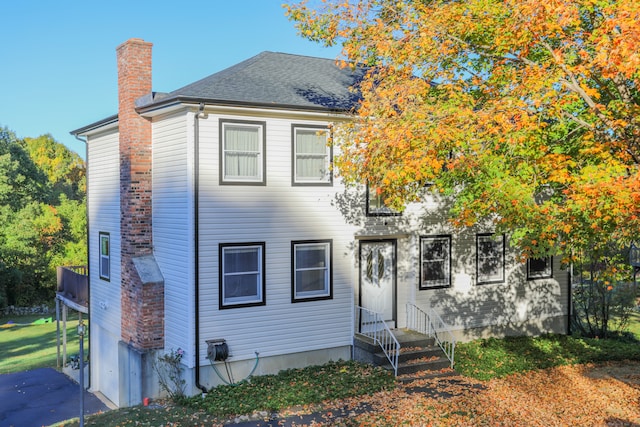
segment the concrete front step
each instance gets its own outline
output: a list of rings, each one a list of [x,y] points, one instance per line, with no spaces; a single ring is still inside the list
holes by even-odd
[[[401,346],[398,369],[398,378],[404,382],[403,378],[407,378],[411,381],[426,378],[433,378],[450,375],[456,372],[450,369],[450,362],[439,347],[435,343],[433,339],[417,332],[405,330],[394,330],[393,333]],[[356,360],[362,361],[388,369],[392,369],[387,358],[376,343],[371,339],[365,336],[357,335],[354,341],[354,353]]]
[[[437,372],[450,367],[450,361],[443,357],[437,359],[424,362],[418,362],[412,361],[408,363],[400,363],[398,366],[398,375],[414,374],[418,372],[424,371]]]
[[[407,347],[413,349],[407,352],[402,346],[399,356],[399,363],[407,362],[418,359],[430,359],[443,357],[443,352],[438,346],[426,346],[424,347]],[[388,361],[384,353],[380,352],[378,347],[378,352],[374,354],[374,364],[378,365],[382,365]]]
[[[404,329],[397,329],[392,332],[400,344],[402,348],[421,347],[427,347],[435,345],[435,341],[434,338],[429,338],[429,337],[418,332],[413,331]]]
[[[425,361],[419,361],[419,359],[410,360],[405,362],[399,363],[397,372],[398,376],[404,375],[415,374],[419,372],[432,372],[436,373],[445,369],[450,368],[450,361],[445,357],[437,357],[433,359]],[[391,370],[391,366],[385,357],[386,363],[378,365],[383,367],[383,368]]]
[[[409,384],[415,381],[428,379],[445,378],[450,377],[454,377],[459,375],[455,370],[450,368],[451,367],[447,367],[440,370],[436,371],[429,370],[419,371],[412,373],[400,375],[397,376],[397,380],[404,384]]]

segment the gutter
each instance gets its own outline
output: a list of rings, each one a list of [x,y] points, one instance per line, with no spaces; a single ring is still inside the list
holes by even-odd
[[[353,111],[358,105],[360,99],[350,100],[345,101],[346,106],[336,106],[330,107],[314,105],[281,104],[277,103],[244,101],[206,98],[193,96],[178,95],[164,98],[156,102],[142,106],[138,106],[135,111],[142,115],[159,110],[175,105],[193,103],[203,104],[204,103],[221,106],[234,107],[261,108],[289,111],[303,111],[307,112],[312,111],[316,112],[345,114]]]
[[[182,106],[186,104],[208,104],[223,107],[247,109],[251,111],[269,110],[271,112],[275,110],[286,112],[312,113],[325,115],[330,114],[346,117],[352,113],[357,105],[358,101],[348,103],[352,104],[351,108],[337,107],[310,106],[282,104],[259,102],[209,99],[200,97],[180,96],[161,98],[158,102],[136,107],[136,112],[143,116],[150,116],[161,111]],[[118,115],[116,114],[69,132],[77,138],[79,134],[84,134],[111,125],[118,123]]]
[[[102,127],[118,123],[118,116],[119,115],[115,114],[99,121],[93,123],[72,131],[70,133],[77,139],[84,142],[86,145],[86,142],[78,137],[79,134],[84,134]]]
[[[77,133],[70,133],[80,142],[84,143],[85,149],[85,176],[86,184],[85,201],[86,205],[85,209],[86,221],[85,231],[87,240],[87,276],[88,284],[87,288],[88,308],[88,320],[90,320],[91,314],[91,301],[90,294],[91,296],[90,271],[90,267],[91,251],[89,241],[90,241],[89,228],[89,184],[88,170],[89,160],[88,156],[89,156],[87,140],[79,137]],[[89,332],[87,340],[87,344],[91,349],[91,338],[92,334],[90,333],[91,323],[89,323]],[[91,389],[91,367],[88,370],[88,389]]]
[[[199,295],[199,205],[199,119],[204,110],[204,103],[200,103],[194,118],[194,202],[193,206],[194,212],[194,290],[195,296],[194,300],[195,330],[195,384],[204,394],[208,393],[207,388],[200,383],[200,313],[199,306],[200,302]]]

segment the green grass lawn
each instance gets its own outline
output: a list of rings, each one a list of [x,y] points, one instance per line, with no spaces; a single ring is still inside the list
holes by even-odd
[[[518,372],[524,372],[537,369],[543,369],[561,365],[595,362],[629,360],[640,360],[640,312],[636,311],[631,314],[629,330],[635,337],[635,342],[633,338],[625,339],[613,339],[605,340],[599,339],[579,338],[562,335],[550,335],[539,337],[510,337],[503,339],[490,338],[477,340],[466,343],[458,344],[456,348],[456,370],[465,375],[482,380],[505,376]]]
[[[631,339],[599,339],[579,338],[563,335],[547,335],[539,337],[510,337],[502,339],[493,338],[483,339],[456,345],[456,370],[464,375],[481,380],[503,377],[514,373],[554,367],[564,365],[595,362],[631,360],[640,360],[640,341]]]
[[[629,328],[629,331],[632,333],[640,340],[640,311],[635,311],[631,316],[631,320]]]
[[[56,367],[57,347],[56,322],[55,315],[19,316],[6,316],[0,317],[0,374],[25,371],[45,367]],[[77,316],[70,316],[71,320],[67,320],[67,356],[79,353],[79,341],[77,335]],[[36,324],[32,323],[43,318],[51,318],[51,323]],[[13,321],[13,325],[7,323]]]

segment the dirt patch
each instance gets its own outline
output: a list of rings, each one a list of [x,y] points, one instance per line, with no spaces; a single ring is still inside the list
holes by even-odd
[[[625,383],[637,389],[640,389],[640,361],[628,361],[624,362],[620,362],[595,365],[586,365],[584,373],[586,377],[596,379],[614,379]]]

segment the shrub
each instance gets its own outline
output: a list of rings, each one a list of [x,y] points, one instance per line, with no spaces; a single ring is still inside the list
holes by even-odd
[[[162,355],[155,360],[153,366],[158,375],[159,384],[161,388],[172,400],[176,401],[185,397],[185,386],[186,382],[182,377],[183,367],[181,362],[184,352],[180,347]]]

